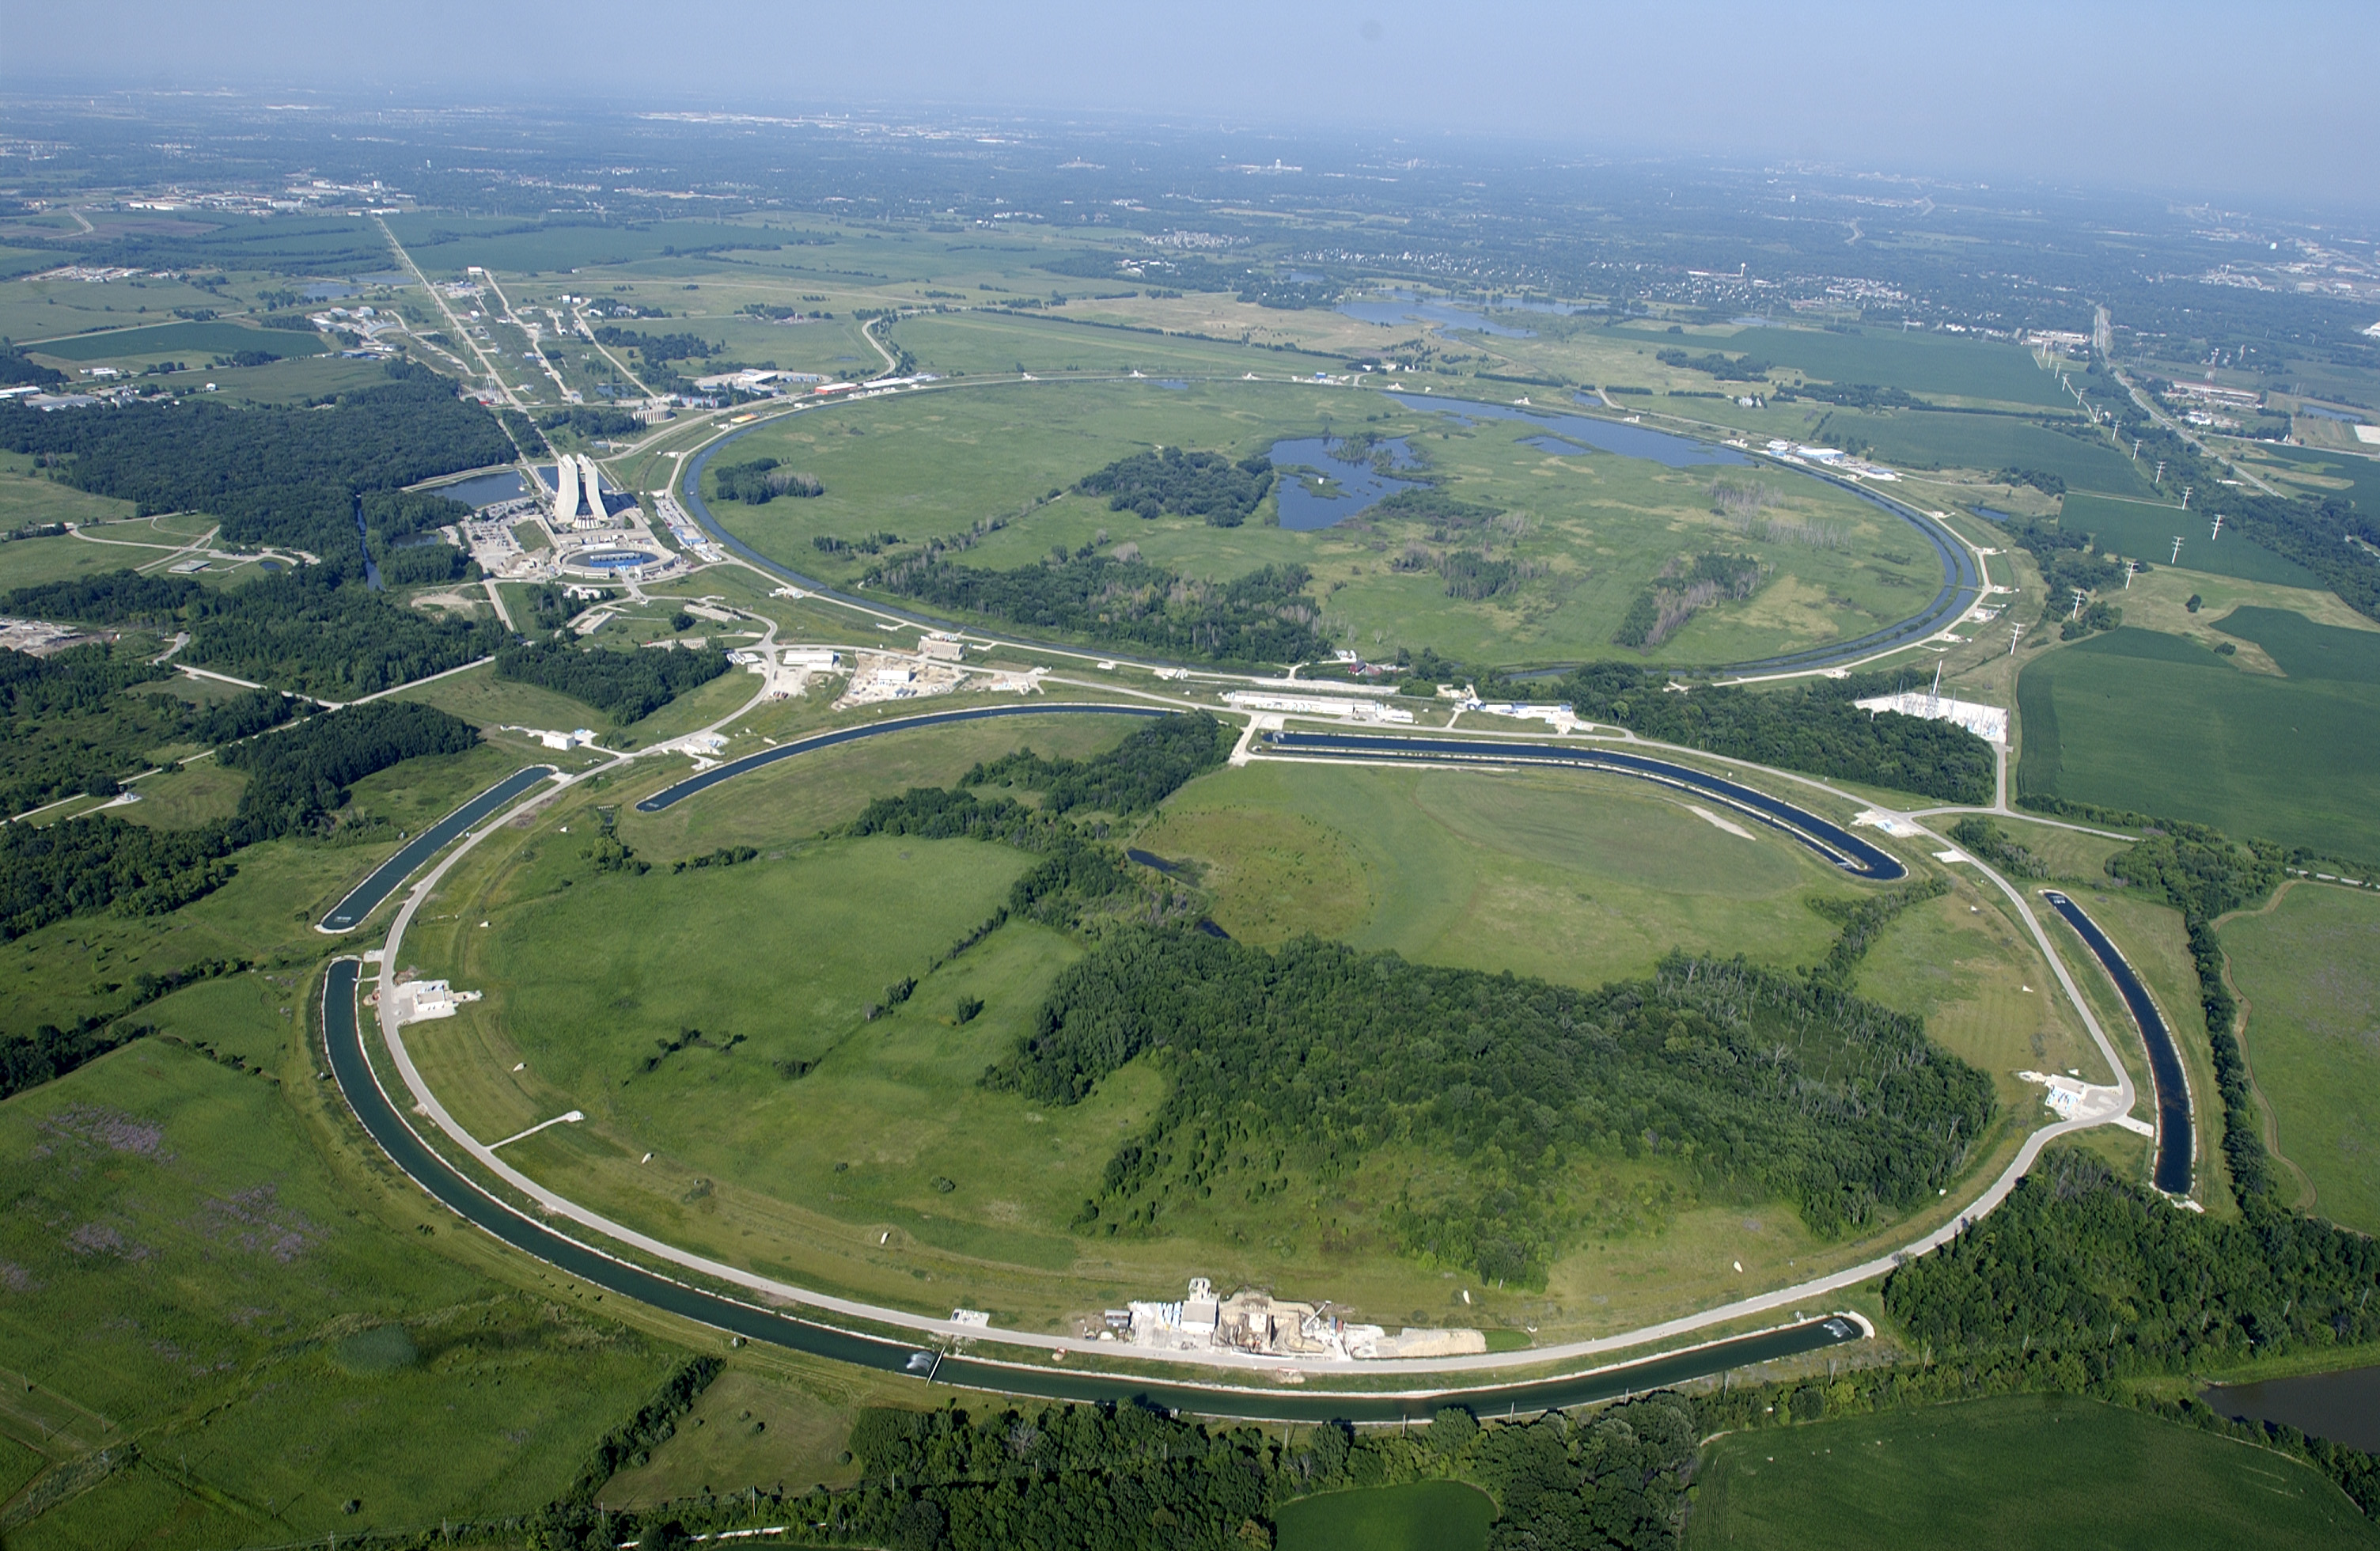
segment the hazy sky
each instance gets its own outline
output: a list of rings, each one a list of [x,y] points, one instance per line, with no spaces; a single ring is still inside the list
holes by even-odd
[[[845,107],[898,112],[950,108],[1117,114],[1293,131],[1319,127],[1524,139],[1585,152],[1677,151],[1820,159],[1864,167],[2152,188],[2257,203],[2380,204],[2372,158],[2380,104],[2380,0],[2070,0],[1578,4],[1176,0],[1171,4],[755,0],[352,5],[255,0],[94,5],[0,0],[0,88],[22,92],[103,85],[289,89],[435,100],[804,111]]]

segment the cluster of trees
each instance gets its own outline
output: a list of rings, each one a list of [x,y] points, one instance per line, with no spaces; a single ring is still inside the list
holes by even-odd
[[[801,1545],[865,1545],[904,1551],[1006,1551],[1014,1546],[1063,1545],[1091,1551],[1242,1551],[1272,1545],[1280,1509],[1307,1495],[1431,1480],[1463,1481],[1487,1491],[1499,1509],[1488,1540],[1492,1551],[1665,1551],[1676,1544],[1699,1435],[1693,1403],[1660,1393],[1575,1419],[1555,1412],[1521,1421],[1482,1424],[1465,1411],[1448,1407],[1422,1429],[1358,1433],[1335,1422],[1278,1437],[1252,1425],[1208,1426],[1145,1405],[1045,1407],[1034,1412],[863,1410],[849,1442],[863,1476],[856,1487],[787,1500],[773,1494],[676,1505],[650,1514],[637,1526],[648,1545],[756,1523],[791,1524],[785,1533]],[[549,1531],[540,1545],[592,1545]]]
[[[482,575],[467,551],[450,542],[435,541],[390,546],[374,557],[380,579],[387,587],[426,586],[463,580],[477,580]]]
[[[43,366],[32,360],[5,337],[0,337],[0,385],[18,386],[23,385],[51,386],[67,382],[66,374],[58,370]]]
[[[1742,600],[1750,597],[1758,586],[1765,570],[1757,556],[1705,551],[1688,561],[1670,563],[1656,582],[1635,597],[1613,637],[1614,643],[1648,651],[1673,634],[1699,610],[1723,599]]]
[[[0,940],[10,940],[70,915],[97,914],[111,909],[133,916],[163,914],[211,892],[233,875],[225,859],[235,847],[226,824],[183,830],[147,828],[102,815],[65,820],[53,825],[12,824],[0,827]]]
[[[1739,357],[1730,357],[1717,351],[1691,357],[1683,350],[1672,347],[1658,351],[1657,357],[1663,365],[1699,371],[1720,381],[1755,382],[1765,380],[1772,364],[1749,355]]]
[[[227,541],[298,548],[325,557],[357,551],[357,498],[463,469],[512,460],[513,445],[495,418],[478,402],[457,398],[451,382],[424,368],[395,361],[386,381],[339,394],[325,408],[311,406],[237,407],[197,400],[123,406],[102,415],[46,415],[18,403],[0,404],[0,448],[42,458],[67,482],[94,493],[132,501],[142,515],[189,510],[218,517]],[[431,498],[389,509],[418,526],[383,527],[391,539],[455,518],[429,514],[454,504]]]
[[[633,412],[591,406],[581,406],[545,414],[543,429],[567,430],[584,438],[611,437],[634,434],[640,427],[640,423]]]
[[[1395,517],[1427,521],[1442,532],[1482,527],[1502,514],[1503,508],[1458,499],[1432,485],[1396,491],[1375,503],[1366,515],[1375,519]]]
[[[1882,673],[1853,674],[1777,692],[1701,685],[1683,694],[1668,691],[1670,676],[1662,671],[1617,662],[1587,664],[1561,681],[1561,692],[1584,719],[1618,723],[1649,738],[1789,769],[1866,782],[1959,804],[1988,805],[1995,788],[1994,758],[1988,743],[1953,723],[1860,709],[1854,701],[1894,692],[1893,678]]]
[[[147,769],[152,752],[176,743],[219,744],[254,733],[295,716],[302,703],[271,690],[247,691],[211,707],[196,705],[167,693],[125,693],[172,677],[171,671],[116,645],[93,643],[43,657],[0,648],[0,815],[15,815],[79,790],[108,795],[122,777]]]
[[[720,676],[728,669],[724,651],[717,649],[610,649],[554,642],[527,642],[498,653],[494,672],[501,678],[537,685],[579,700],[624,724],[640,720],[679,695]]]
[[[476,726],[435,707],[415,702],[385,700],[347,708],[310,719],[284,732],[223,746],[215,752],[218,764],[244,771],[248,777],[232,826],[237,843],[244,844],[319,830],[333,812],[346,804],[351,783],[415,757],[464,753],[480,742]]]
[[[1569,1161],[1597,1150],[1669,1157],[1708,1177],[1747,1183],[1791,1200],[1815,1231],[1831,1235],[1927,1198],[1955,1174],[1993,1113],[1989,1079],[1927,1040],[1921,1020],[1864,1002],[1828,985],[1732,962],[1669,958],[1655,977],[1585,992],[1534,980],[1427,966],[1308,939],[1270,952],[1189,930],[1123,929],[1060,975],[1029,1036],[983,1076],[986,1085],[1047,1104],[1077,1104],[1125,1062],[1155,1052],[1172,1081],[1146,1133],[1119,1150],[1084,1218],[1115,1230],[1151,1229],[1172,1204],[1232,1189],[1259,1194],[1289,1152],[1326,1179],[1351,1171],[1377,1148],[1403,1143],[1428,1148],[1448,1181],[1443,1200],[1407,1199],[1397,1214],[1405,1250],[1512,1282],[1538,1278],[1568,1226],[1557,1210],[1557,1176]]]
[[[707,359],[719,354],[720,346],[690,333],[650,333],[620,328],[615,325],[604,325],[594,330],[596,341],[615,348],[631,348],[639,351],[647,360],[658,363],[680,359]]]
[[[1234,462],[1223,454],[1169,448],[1125,457],[1082,478],[1075,487],[1078,493],[1107,497],[1111,511],[1133,511],[1147,520],[1166,513],[1200,517],[1212,527],[1240,527],[1271,491],[1275,471],[1262,454]]]
[[[2025,467],[2010,467],[1998,471],[1993,477],[1995,481],[2010,487],[2029,486],[2053,497],[2061,497],[2066,493],[2067,486],[2064,478],[2054,473]]]
[[[1317,629],[1320,610],[1304,593],[1312,574],[1300,565],[1269,565],[1225,582],[1198,581],[1145,561],[1077,554],[1001,572],[965,566],[930,555],[882,566],[864,579],[868,584],[941,608],[1104,641],[1151,648],[1171,656],[1229,663],[1295,662],[1330,655],[1330,641]]]
[[[763,505],[781,494],[807,499],[824,493],[822,482],[814,475],[782,467],[778,458],[764,456],[747,462],[714,467],[714,492],[720,499]]]
[[[497,620],[436,617],[390,601],[329,567],[309,566],[257,579],[234,588],[210,589],[193,585],[182,606],[191,640],[180,657],[243,677],[283,685],[334,701],[356,699],[494,654],[511,637]]]
[[[2073,605],[2073,594],[2079,590],[2086,595],[2123,586],[2128,567],[2092,548],[2094,536],[2035,520],[2006,519],[2000,524],[2014,542],[2031,555],[2043,576],[2046,598],[2042,620],[2060,622],[2060,639],[2071,640],[2120,624],[2120,611],[2106,601],[2092,602],[2078,613]]]
[[[2002,830],[1996,820],[1976,815],[1962,818],[1949,830],[1949,838],[2007,876],[2022,878],[2041,878],[2051,876],[2046,862]]]
[[[1835,384],[1804,382],[1799,386],[1779,386],[1771,396],[1780,402],[1801,399],[1852,408],[1899,408],[1929,409],[1937,406],[1899,387],[1884,387],[1862,383]]]
[[[1046,759],[1026,747],[968,770],[960,785],[1021,787],[1043,794],[1042,810],[1060,815],[1079,807],[1123,815],[1151,809],[1196,776],[1222,764],[1232,742],[1225,725],[1205,711],[1170,715],[1138,728],[1113,749],[1087,759]]]

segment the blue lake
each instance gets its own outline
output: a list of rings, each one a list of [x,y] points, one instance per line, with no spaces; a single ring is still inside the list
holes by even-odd
[[[2314,417],[2348,424],[2363,423],[2363,418],[2358,415],[2311,405],[2301,404],[2298,412]]]
[[[1394,326],[1409,322],[1470,330],[1499,337],[1536,338],[1534,331],[1488,318],[1488,311],[1514,311],[1565,315],[1600,309],[1592,306],[1500,297],[1488,304],[1435,297],[1425,298],[1410,291],[1390,290],[1342,302],[1335,310],[1362,321]]]
[[[1328,527],[1370,508],[1384,497],[1416,486],[1416,482],[1379,472],[1372,463],[1375,451],[1387,451],[1390,468],[1417,467],[1417,461],[1401,438],[1357,453],[1337,438],[1288,439],[1274,443],[1269,456],[1281,472],[1278,485],[1279,526],[1286,529],[1307,532]],[[1290,471],[1294,465],[1317,470],[1332,481],[1328,491],[1317,491],[1310,478]]]
[[[1465,401],[1444,402],[1400,393],[1398,401],[1405,407],[1446,414],[1466,423],[1488,419],[1518,420],[1543,428],[1544,434],[1524,439],[1524,444],[1561,456],[1598,451],[1647,459],[1671,468],[1707,465],[1749,466],[1753,460],[1738,449],[1612,420],[1519,406],[1502,406]]]

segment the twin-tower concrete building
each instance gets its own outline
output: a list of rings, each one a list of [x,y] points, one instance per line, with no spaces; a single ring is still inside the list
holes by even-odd
[[[600,523],[609,516],[601,497],[598,471],[591,458],[582,455],[560,454],[557,459],[553,515],[558,522],[570,525],[581,516],[582,502],[586,515]]]

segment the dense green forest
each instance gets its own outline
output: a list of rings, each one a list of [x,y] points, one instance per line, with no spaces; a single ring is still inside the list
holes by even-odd
[[[963,566],[934,556],[905,560],[870,571],[863,583],[949,610],[1215,662],[1269,663],[1302,661],[1330,655],[1330,644],[1317,629],[1320,611],[1304,593],[1311,574],[1298,565],[1269,565],[1226,582],[1198,581],[1147,562],[1079,553],[1000,572]]]
[[[490,656],[512,638],[497,621],[439,618],[393,602],[365,587],[358,571],[327,563],[262,576],[237,587],[212,589],[189,579],[151,577],[126,571],[18,589],[5,600],[8,611],[38,617],[170,628],[185,624],[193,637],[178,660],[334,700],[358,698]]]
[[[358,498],[459,470],[513,460],[514,447],[494,418],[478,402],[458,398],[451,382],[424,368],[392,362],[388,381],[338,394],[327,406],[237,406],[196,399],[117,406],[102,413],[51,415],[14,403],[0,404],[0,448],[31,455],[78,489],[133,502],[141,515],[193,510],[221,519],[225,541],[300,549],[326,558],[356,549]],[[382,533],[392,539],[450,520],[453,503],[431,496],[381,506]]]
[[[347,788],[355,782],[414,757],[464,753],[480,742],[476,726],[433,706],[385,699],[314,717],[285,731],[218,748],[217,762],[248,774],[233,827],[235,841],[242,845],[318,829],[347,798]]]
[[[1232,1191],[1259,1201],[1285,1164],[1344,1179],[1378,1148],[1403,1142],[1427,1147],[1451,1181],[1438,1197],[1400,1202],[1395,1227],[1404,1251],[1510,1281],[1534,1281],[1577,1231],[1563,1207],[1560,1177],[1570,1163],[1596,1152],[1671,1157],[1705,1178],[1789,1198],[1816,1232],[1835,1235],[1913,1206],[1955,1177],[1994,1110],[1988,1078],[1928,1041],[1921,1020],[1740,961],[1667,959],[1653,978],[1585,992],[1534,980],[1422,965],[1309,939],[1270,952],[1187,930],[1130,929],[1111,934],[1057,980],[1030,1036],[984,1076],[987,1085],[1047,1104],[1076,1104],[1128,1060],[1153,1055],[1171,1081],[1147,1133],[1120,1148],[1080,1220],[1111,1232],[1157,1230],[1171,1204]]]
[[[1232,737],[1227,728],[1210,714],[1202,711],[1164,717],[1135,731],[1116,748],[1087,759],[1045,759],[1027,747],[972,769],[962,778],[961,786],[1021,787],[1041,793],[1043,810],[1058,815],[1081,807],[1123,815],[1151,808],[1195,776],[1220,766],[1229,753]]]
[[[1699,685],[1684,694],[1668,692],[1669,671],[1617,662],[1586,664],[1561,681],[1560,691],[1583,719],[1619,723],[1644,736],[1783,769],[1867,782],[1961,804],[1986,805],[1994,797],[1995,764],[1990,744],[1954,723],[1859,709],[1854,700],[1894,693],[1898,682],[1883,673],[1853,674],[1776,691]]]
[[[0,338],[0,386],[26,385],[51,386],[66,382],[66,373],[31,360],[6,338]]]
[[[576,698],[623,723],[637,721],[684,692],[725,673],[728,665],[723,649],[613,649],[579,647],[559,642],[529,642],[499,652],[495,666],[497,677],[536,685]]]
[[[638,1531],[668,1544],[752,1524],[786,1524],[796,1544],[886,1547],[898,1551],[1013,1551],[1018,1547],[1065,1547],[1072,1551],[1247,1551],[1274,1545],[1274,1518],[1285,1505],[1313,1494],[1434,1480],[1465,1482],[1488,1493],[1499,1511],[1488,1538],[1491,1551],[1672,1551],[1699,1436],[1692,1402],[1662,1393],[1575,1418],[1558,1413],[1485,1424],[1462,1409],[1443,1409],[1425,1428],[1357,1434],[1339,1424],[1296,1430],[1285,1440],[1251,1425],[1208,1426],[1142,1405],[1045,1407],[1033,1411],[862,1411],[850,1440],[863,1480],[844,1492],[703,1499],[645,1514]],[[558,1503],[536,1525],[532,1545],[589,1551],[616,1543],[618,1528],[581,1507]]]
[[[1166,513],[1201,517],[1210,526],[1228,527],[1243,525],[1270,491],[1274,477],[1270,460],[1260,454],[1235,462],[1218,453],[1186,453],[1175,446],[1125,457],[1080,479],[1075,488],[1078,493],[1107,497],[1111,511],[1133,511],[1147,520]]]

